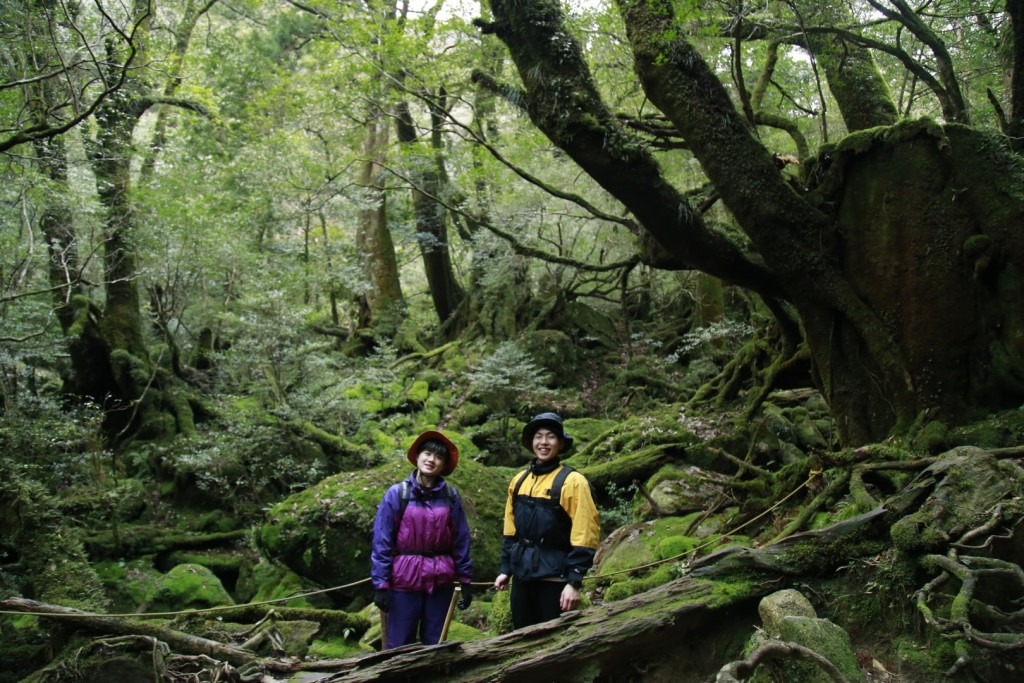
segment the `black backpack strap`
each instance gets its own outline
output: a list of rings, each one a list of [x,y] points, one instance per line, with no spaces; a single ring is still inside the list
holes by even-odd
[[[565,481],[569,474],[576,470],[570,466],[564,465],[556,475],[550,490],[550,498],[554,503],[559,504],[561,492]],[[531,471],[526,469],[516,482],[513,491],[513,501],[519,495],[519,491],[523,483]]]
[[[459,500],[459,497],[456,489],[449,483],[445,482],[445,497],[448,501],[450,506],[454,507],[455,503]]]
[[[399,525],[411,498],[411,488],[408,480],[407,479],[400,482],[400,494],[398,518]]]
[[[531,471],[527,468],[519,478],[515,485],[512,496],[514,501],[518,497],[520,488]]]
[[[565,481],[569,474],[575,471],[571,466],[565,465],[561,469],[557,474],[550,490],[550,496],[552,501],[556,504],[560,504],[560,495]]]

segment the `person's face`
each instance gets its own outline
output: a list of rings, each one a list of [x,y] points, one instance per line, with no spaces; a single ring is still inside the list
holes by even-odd
[[[539,462],[547,462],[557,457],[562,448],[562,442],[556,433],[548,429],[542,428],[536,431],[533,437],[532,445],[534,454]]]
[[[428,477],[436,477],[440,476],[446,465],[446,459],[442,454],[427,450],[422,450],[417,457],[417,468],[420,473]]]

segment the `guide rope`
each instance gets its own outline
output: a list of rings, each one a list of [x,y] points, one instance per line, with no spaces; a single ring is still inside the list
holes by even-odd
[[[176,611],[116,614],[83,612],[79,614],[57,614],[46,612],[14,611],[0,610],[0,614],[36,616],[40,617],[72,619],[78,617],[129,618],[134,619],[168,617],[213,613],[255,606],[277,604],[325,593],[352,588],[370,582],[370,577],[350,583],[327,588],[295,593],[286,597],[234,605],[227,605]],[[718,542],[721,538],[735,534],[751,524],[769,514],[809,485],[814,479],[822,474],[822,470],[812,470],[805,481],[770,507],[729,531],[678,555],[637,566],[597,575],[584,576],[584,581],[604,579],[616,575],[635,572],[668,563],[678,561]],[[493,582],[471,582],[470,585],[493,587]]]

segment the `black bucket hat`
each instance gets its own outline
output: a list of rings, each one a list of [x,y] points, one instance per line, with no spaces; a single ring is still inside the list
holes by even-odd
[[[544,428],[551,430],[554,433],[563,441],[563,447],[561,453],[566,453],[570,451],[573,445],[573,437],[564,430],[563,421],[561,417],[557,414],[552,412],[545,412],[535,416],[531,421],[527,423],[523,429],[522,436],[522,445],[528,450],[532,452],[533,437],[539,429]]]

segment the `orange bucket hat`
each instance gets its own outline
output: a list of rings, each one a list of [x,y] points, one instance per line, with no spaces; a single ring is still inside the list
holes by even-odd
[[[431,440],[436,440],[444,444],[448,451],[448,455],[442,476],[448,476],[456,469],[459,458],[459,454],[458,449],[450,439],[438,431],[428,430],[419,435],[408,450],[407,455],[408,460],[415,466],[423,444]]]

